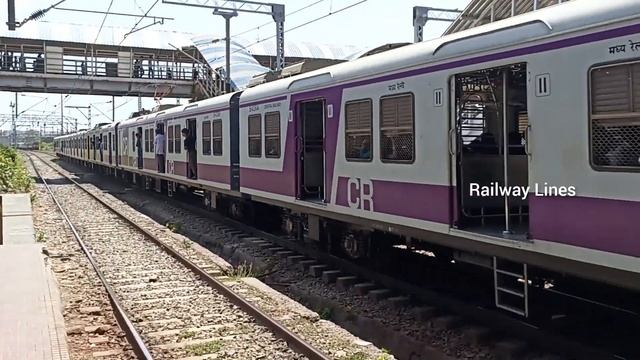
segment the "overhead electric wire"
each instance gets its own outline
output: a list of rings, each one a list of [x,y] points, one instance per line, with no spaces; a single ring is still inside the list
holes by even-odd
[[[335,11],[329,11],[329,13],[288,29],[284,31],[285,34],[289,32],[300,28],[316,22],[323,19],[354,7],[363,3],[367,2],[369,0],[361,0],[357,2],[343,7]],[[252,46],[256,45],[264,41],[269,40],[276,37],[276,35],[272,35],[272,36],[265,38],[255,42],[236,50],[231,52],[230,55],[234,54],[241,51],[246,50]],[[212,60],[211,62],[226,58],[222,56]]]
[[[327,0],[318,0],[314,2],[301,8],[286,14],[286,16],[290,16],[300,12],[320,3],[321,3]],[[263,24],[247,30],[241,32],[236,34],[232,35],[232,37],[236,37],[247,33],[253,31],[260,29],[262,27],[272,24],[272,22],[267,22]]]
[[[45,101],[49,102],[48,101],[48,98],[44,97],[46,98],[43,98],[38,102],[29,107],[25,110],[21,111],[18,115],[19,116]]]
[[[119,44],[120,45],[122,44],[129,34],[133,33],[134,31],[143,19],[145,19],[149,13],[155,6],[159,1],[160,0],[156,0],[151,6],[145,13],[136,23],[131,29],[129,32],[125,34]]]
[[[97,42],[99,35],[100,34],[107,17],[113,4],[113,0],[111,0],[108,8],[103,19],[95,39],[94,41],[94,45]]]

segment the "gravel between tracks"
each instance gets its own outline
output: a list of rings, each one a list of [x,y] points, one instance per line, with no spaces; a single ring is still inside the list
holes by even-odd
[[[336,326],[330,322],[319,319],[318,315],[282,296],[272,291],[264,291],[263,286],[257,285],[249,279],[235,277],[225,279],[226,285],[231,287],[235,292],[246,294],[245,298],[288,328],[332,358],[339,359],[389,359],[393,358],[366,341],[362,341]],[[168,229],[109,194],[103,194],[102,198],[114,205],[137,223],[141,225],[195,263],[204,268],[211,268],[227,264],[220,258],[198,244],[178,234],[171,233]],[[172,337],[190,335],[189,333],[181,335],[170,329],[157,331],[154,335]],[[86,182],[85,186],[98,192],[104,191]],[[139,205],[143,205],[150,200],[141,198]],[[216,236],[215,229],[210,228],[209,235]],[[155,313],[149,309],[144,314],[148,316]],[[155,321],[146,316],[143,320],[147,322]],[[280,356],[267,358],[287,358]],[[92,217],[96,216],[94,211]]]
[[[338,290],[335,286],[325,284],[319,279],[301,275],[297,269],[287,266],[284,260],[276,257],[258,248],[246,247],[246,243],[225,239],[225,247],[234,249],[242,246],[244,252],[259,260],[263,265],[257,272],[270,273],[269,279],[284,284],[281,291],[292,298],[299,298],[299,294],[310,294],[336,304],[356,315],[375,320],[389,329],[406,335],[417,342],[428,344],[452,357],[466,359],[495,359],[492,348],[482,345],[473,345],[464,339],[460,331],[436,328],[420,320],[407,308],[396,308],[384,302],[373,301],[367,298]],[[212,242],[212,238],[223,236],[217,229],[218,224],[211,219],[201,217],[175,205],[169,200],[160,200],[140,192],[123,190],[123,186],[106,181],[98,175],[87,174],[82,177],[88,181],[104,184],[120,198],[130,204],[135,204],[138,209],[157,218],[165,219],[181,226],[183,232],[191,234],[201,234],[200,238],[194,239],[202,242]],[[200,245],[194,245],[184,251],[196,253]],[[260,302],[260,306],[270,306],[269,301],[265,304]],[[322,345],[313,344],[323,349]],[[147,218],[150,223],[155,221]]]
[[[116,321],[105,290],[95,272],[74,238],[72,233],[43,184],[37,183],[33,191],[35,199],[33,203],[33,219],[38,241],[45,243],[45,249],[49,255],[48,259],[59,287],[63,305],[63,314],[67,331],[67,337],[70,359],[104,358],[109,359],[136,359],[128,343]],[[54,183],[63,179],[61,176],[50,170],[44,175]],[[31,174],[36,176],[28,160],[26,163]],[[51,184],[52,187],[64,187],[72,185],[59,185]]]
[[[156,359],[170,359],[211,354],[215,357],[227,359],[303,359],[304,357],[292,351],[285,342],[277,338],[266,328],[258,324],[249,316],[150,241],[145,236],[80,189],[74,186],[52,188],[56,197],[67,213],[109,283],[113,287],[125,309]],[[39,169],[47,166],[36,161],[36,165]]]

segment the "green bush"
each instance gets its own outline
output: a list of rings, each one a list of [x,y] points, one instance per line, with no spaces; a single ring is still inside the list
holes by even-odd
[[[26,193],[30,191],[32,184],[32,180],[26,168],[22,159],[15,149],[0,145],[0,193]]]
[[[53,150],[53,143],[49,142],[40,142],[39,145],[39,150],[41,151],[45,151],[52,152]]]

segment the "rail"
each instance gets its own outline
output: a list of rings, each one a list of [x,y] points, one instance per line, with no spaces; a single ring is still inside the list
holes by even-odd
[[[99,278],[107,293],[107,295],[114,310],[114,314],[120,327],[124,332],[134,352],[139,359],[153,359],[148,349],[144,343],[140,335],[134,327],[132,322],[128,317],[116,296],[114,291],[107,282],[104,276],[98,267],[97,263],[90,253],[75,227],[60,204],[43,176],[38,170],[32,157],[34,156],[43,163],[48,165],[53,169],[58,171],[36,155],[28,154],[29,160],[36,174],[40,179],[68,225],[81,248]],[[83,189],[79,184],[63,174],[59,173],[71,182]]]
[[[33,156],[64,177],[132,226],[143,234],[154,243],[196,274],[204,281],[218,291],[229,300],[251,316],[270,330],[278,337],[286,341],[291,348],[312,360],[330,360],[327,357],[314,347],[290,331],[278,322],[247,301],[185,257],[127,216],[113,207],[97,195],[78,183],[70,177],[63,173],[35,154],[29,154],[29,158],[34,168],[35,166],[31,157]],[[47,189],[53,198],[59,209],[63,211],[50,189],[47,185]],[[74,234],[80,243],[81,240],[74,229]],[[104,286],[109,287],[101,276]],[[82,248],[90,259],[89,253]],[[65,220],[71,224],[65,214]],[[44,179],[36,171],[45,184]],[[94,267],[100,276],[99,270],[94,266]],[[121,306],[117,308],[121,311]]]

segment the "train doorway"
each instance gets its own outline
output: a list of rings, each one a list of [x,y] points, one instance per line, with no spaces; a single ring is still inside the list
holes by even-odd
[[[192,179],[197,179],[197,150],[191,151],[187,150],[187,175]],[[192,137],[192,140],[194,148],[197,149],[197,129],[196,118],[187,119],[188,136]]]
[[[526,64],[522,63],[501,67],[487,69],[456,75],[454,80],[455,92],[455,116],[454,121],[456,141],[456,151],[453,157],[456,171],[456,199],[458,212],[454,226],[475,232],[511,238],[526,239],[528,231],[528,199],[531,193],[528,180],[529,164],[526,143],[526,135],[528,131],[527,98],[527,77]]]
[[[92,159],[92,160],[96,161],[97,159],[97,150],[96,146],[97,144],[96,135],[93,135],[91,138]]]
[[[112,134],[110,131],[108,134],[108,158],[109,164],[112,164],[113,157],[112,156]]]
[[[303,200],[324,202],[325,159],[324,147],[325,133],[325,99],[303,102],[298,105],[298,109],[300,116],[300,121],[298,122],[297,135],[298,145],[296,148],[298,155],[298,198]]]

